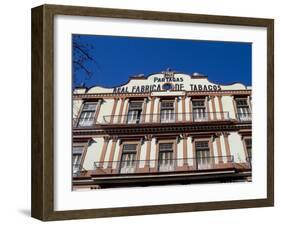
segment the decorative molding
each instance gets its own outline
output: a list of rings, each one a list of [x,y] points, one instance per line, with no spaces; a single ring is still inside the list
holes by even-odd
[[[105,142],[110,142],[108,141],[112,138],[109,136],[103,136],[103,138]]]
[[[82,100],[97,99],[102,98],[106,99],[111,98],[120,98],[141,97],[151,97],[151,93],[154,93],[152,92],[146,92],[142,93],[95,93],[77,94],[73,94],[73,100]],[[246,95],[251,95],[252,91],[250,90],[223,90],[221,91],[182,91],[186,94],[183,95],[190,96],[208,96],[219,96]],[[161,93],[165,91],[157,91],[157,93]],[[170,91],[171,93],[174,91]]]
[[[183,138],[182,134],[178,134],[176,138],[176,142],[178,145]]]
[[[146,135],[145,136],[145,141],[151,141],[153,139],[153,135],[152,134],[148,134]]]
[[[228,132],[224,132],[226,131],[222,132],[222,133],[224,137],[227,137],[231,134]]]
[[[213,133],[222,131],[226,130],[227,131],[233,131],[248,130],[252,129],[252,124],[235,124],[231,123],[219,124],[206,124],[202,125],[186,124],[182,124],[176,123],[163,126],[165,125],[147,124],[142,126],[139,124],[136,126],[127,126],[123,125],[117,126],[100,126],[92,127],[85,129],[73,129],[73,135],[75,139],[79,139],[79,135],[88,136],[87,138],[91,138],[94,135],[104,135],[108,134],[117,135],[123,134],[127,136],[131,134],[138,135],[152,134],[159,133],[188,133],[192,134],[193,133],[203,133],[201,132]]]
[[[113,141],[117,141],[119,137],[117,136],[110,136],[110,139]]]
[[[187,139],[189,135],[188,133],[182,133],[181,135],[183,139]]]
[[[176,71],[173,71],[169,68],[167,68],[166,71],[162,71],[161,73],[163,74],[165,78],[174,78],[175,72]]]

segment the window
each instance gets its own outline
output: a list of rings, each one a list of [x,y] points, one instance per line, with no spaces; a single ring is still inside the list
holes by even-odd
[[[252,139],[250,138],[245,138],[244,140],[246,148],[247,154],[247,161],[250,162],[251,162],[252,156]]]
[[[205,101],[204,99],[202,100],[194,100],[193,99],[192,104],[193,120],[196,121],[203,121],[207,120],[207,115],[206,110]]]
[[[81,166],[81,161],[84,147],[82,146],[76,146],[78,147],[73,147],[72,154],[73,171],[73,173],[76,173],[80,171],[82,167]]]
[[[159,171],[170,171],[174,170],[174,166],[173,151],[173,143],[160,143],[159,146]]]
[[[168,100],[170,101],[164,100],[162,101],[161,102],[161,112],[160,114],[161,122],[173,122],[175,120],[174,105],[174,101]]]
[[[197,168],[200,169],[207,169],[211,168],[211,158],[210,156],[209,145],[208,141],[197,141],[199,142],[195,142],[196,156]]]
[[[133,173],[135,172],[136,160],[137,144],[124,144],[123,147],[121,161],[120,169],[120,173]]]
[[[127,123],[139,123],[140,121],[141,114],[142,110],[142,102],[136,101],[132,101],[134,102],[130,102],[129,107],[127,118]]]
[[[237,118],[241,121],[247,121],[251,120],[251,116],[250,109],[249,107],[247,98],[237,98],[236,100],[237,114]]]
[[[79,120],[78,126],[84,127],[85,126],[89,126],[93,125],[95,117],[96,110],[98,102],[87,102],[85,103],[84,103],[82,111],[80,115]]]

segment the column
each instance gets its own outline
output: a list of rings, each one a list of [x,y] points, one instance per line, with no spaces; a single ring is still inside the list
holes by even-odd
[[[115,113],[117,105],[118,99],[116,98],[114,98],[114,102],[111,114],[110,119],[110,124],[112,124],[114,120]]]
[[[156,118],[156,123],[157,121],[159,124],[161,120],[160,119],[161,104],[160,98],[158,96],[155,100],[156,110],[156,112],[154,107],[154,111],[155,114],[154,121],[155,119]]]
[[[140,161],[141,151],[141,147],[143,144],[144,139],[143,138],[139,141],[141,142],[138,142],[137,146],[136,155],[136,161],[135,168],[135,172],[140,172],[141,168],[140,170]]]
[[[187,112],[186,116],[186,120],[189,121],[193,121],[192,112],[192,104],[191,97],[186,97],[186,102],[185,100],[186,104],[186,112]]]
[[[192,145],[192,149],[193,163],[192,164],[194,169],[196,169],[196,154],[195,141],[193,136],[191,139]]]
[[[208,114],[207,112],[208,121],[211,120],[211,115],[210,117],[211,112],[210,114],[209,102],[209,98],[207,95],[205,98],[205,104]]]
[[[147,144],[146,151],[145,164],[145,168],[149,169],[150,165],[151,165],[150,162],[151,147],[152,135],[147,135],[146,138]]]
[[[221,134],[219,132],[216,136],[215,140],[216,140],[217,149],[218,155],[218,161],[219,163],[223,163],[222,156],[222,150],[221,146],[220,137]]]
[[[178,97],[175,97],[175,122],[178,122]]]
[[[121,113],[123,114],[120,114],[124,116],[122,116],[123,118],[123,123],[126,124],[127,122],[128,107],[129,105],[129,99],[125,99],[124,106],[125,104],[125,111]]]
[[[112,168],[112,162],[114,157],[116,146],[117,141],[117,137],[115,136],[113,137],[112,138],[112,143],[110,152],[109,161],[108,168]]]
[[[94,118],[94,124],[98,123],[97,122],[98,116],[100,111],[101,105],[103,102],[103,100],[101,99],[99,99],[98,102],[96,109],[95,115]]]
[[[185,122],[186,122],[186,106],[185,102],[186,100],[186,96],[184,96],[186,95],[182,96],[182,121]]]
[[[215,104],[214,96],[210,96],[212,108],[212,113],[213,111],[212,116],[213,114],[213,120],[217,120],[217,113],[216,109]]]
[[[182,133],[183,141],[183,166],[184,168],[188,168],[188,164],[187,153],[188,152],[187,143],[188,134],[184,133],[183,135]]]
[[[145,123],[146,115],[147,108],[147,104],[148,98],[144,98],[143,105],[143,109],[141,119],[141,123]]]
[[[236,102],[234,96],[232,96],[231,95],[232,99],[233,106],[235,117],[233,118],[238,119],[238,114],[236,106]]]
[[[123,109],[124,107],[125,98],[121,98],[121,104],[118,115],[118,119],[117,123],[121,123]]]
[[[153,122],[154,107],[155,99],[155,97],[151,97],[150,113],[150,117],[149,122]]]
[[[230,162],[231,160],[231,154],[229,142],[228,138],[229,134],[228,132],[223,132],[223,136],[224,140],[226,153],[227,157],[227,162]]]
[[[222,96],[218,96],[219,109],[221,116],[221,120],[224,120],[225,119],[223,111],[222,100]]]
[[[104,139],[104,141],[101,154],[98,167],[101,168],[103,167],[104,162],[107,149],[110,138],[109,136],[105,136]]]

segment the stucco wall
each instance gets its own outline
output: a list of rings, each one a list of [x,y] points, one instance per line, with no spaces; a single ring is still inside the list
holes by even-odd
[[[111,115],[112,110],[114,103],[114,99],[104,99],[101,104],[99,113],[97,118],[97,122],[100,123],[108,122],[110,117],[108,116]]]
[[[112,143],[113,143],[112,140],[109,140],[107,147],[104,162],[105,160],[105,164],[103,164],[104,168],[106,168],[108,164],[107,160],[108,161],[109,161],[110,151],[111,151]],[[100,150],[101,152],[101,147]]]
[[[231,119],[235,119],[236,118],[233,102],[233,97],[231,96],[222,96],[222,107],[224,112],[229,112],[229,116]]]
[[[89,170],[93,169],[94,162],[99,162],[101,154],[104,141],[104,138],[94,138],[92,143],[88,147],[83,165],[83,169]],[[236,132],[229,132],[228,138],[230,153],[234,158],[234,162],[239,163],[246,162],[245,149],[244,151],[243,140],[241,139],[241,135]],[[192,137],[187,137],[187,149],[183,151],[183,144],[184,140],[180,138],[179,142],[176,142],[176,147],[177,153],[175,156],[179,159],[183,158],[185,152],[187,153],[188,165],[193,166],[193,158],[196,158],[193,155],[193,148]],[[227,160],[226,156],[227,156],[225,137],[221,134],[218,138],[220,143],[221,151],[221,156],[224,156],[222,160],[225,164]],[[144,161],[146,157],[147,147],[147,141],[143,141],[141,145],[140,150],[140,167],[144,167]],[[115,147],[113,161],[120,161],[119,157],[121,149],[120,139],[118,139]],[[151,146],[150,159],[155,160],[156,156],[157,143],[154,137],[151,142]],[[110,139],[105,154],[105,161],[109,161],[109,158],[113,143]],[[218,147],[216,139],[211,142],[213,149],[214,157],[219,156]],[[183,166],[183,161],[178,159],[177,164],[179,166]],[[155,167],[155,162],[153,161],[151,163],[151,167]],[[218,158],[215,158],[215,163],[218,163]],[[107,168],[107,163],[105,163],[103,168]],[[113,168],[115,168],[117,164],[113,163]]]
[[[83,168],[86,170],[93,170],[94,164],[94,162],[99,162],[102,148],[104,141],[104,139],[102,138],[95,138],[88,147],[86,153],[86,155],[83,164]]]
[[[139,167],[143,168],[145,164],[146,155],[147,149],[146,150],[147,145],[147,141],[144,141],[142,145],[141,144],[140,157],[139,161],[140,159],[141,161],[139,165]]]
[[[177,149],[177,158],[182,160],[177,161],[177,165],[180,166],[184,165],[183,164],[183,159],[182,161],[183,155],[183,150],[184,152],[183,147],[183,141],[181,138],[180,141],[177,143],[176,141]]]
[[[237,162],[246,162],[246,158],[243,144],[243,140],[241,139],[241,135],[240,135],[236,132],[231,132],[229,136],[228,137],[229,141],[230,149],[231,154],[234,156],[234,161]]]

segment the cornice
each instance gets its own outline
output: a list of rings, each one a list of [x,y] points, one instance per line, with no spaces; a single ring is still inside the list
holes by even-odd
[[[89,99],[110,98],[126,98],[141,97],[145,98],[146,97],[151,97],[152,93],[157,97],[158,96],[154,93],[163,93],[167,91],[156,91],[158,92],[135,93],[94,93],[88,94],[90,93],[84,94],[73,94],[73,100]],[[251,95],[252,91],[250,90],[224,90],[219,92],[211,91],[180,91],[184,94],[181,96],[219,96],[240,95]],[[171,95],[173,94],[173,91],[170,91]],[[160,95],[158,95],[159,97],[163,97]]]
[[[223,123],[219,124],[211,124],[197,125],[193,124],[185,125],[179,124],[175,125],[157,126],[149,125],[145,126],[127,127],[122,126],[120,127],[98,127],[86,129],[73,129],[73,136],[81,136],[86,135],[84,136],[99,135],[131,135],[129,134],[140,135],[168,133],[174,134],[185,133],[189,134],[194,133],[215,132],[213,133],[220,132],[238,131],[245,130],[252,130],[252,124],[245,124]]]

